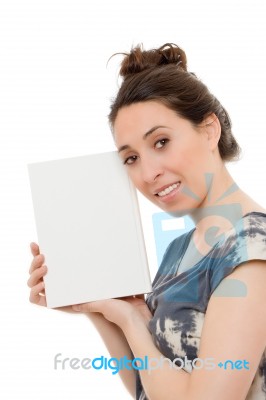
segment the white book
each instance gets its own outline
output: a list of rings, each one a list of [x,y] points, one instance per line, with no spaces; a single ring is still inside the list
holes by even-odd
[[[48,309],[52,308],[98,300],[147,293],[151,291],[151,282],[139,209],[136,190],[132,184],[116,151],[30,164],[28,166],[38,240],[41,253],[44,254],[48,272],[44,278]]]

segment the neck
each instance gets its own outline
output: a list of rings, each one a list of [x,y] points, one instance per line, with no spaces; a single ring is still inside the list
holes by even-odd
[[[239,219],[243,216],[243,212],[240,201],[241,191],[232,178],[224,164],[222,164],[217,172],[211,175],[207,195],[199,206],[199,207],[189,214],[195,224],[196,228],[194,235],[198,240],[206,240],[206,235],[209,235],[211,240],[215,241],[221,233],[230,230]]]

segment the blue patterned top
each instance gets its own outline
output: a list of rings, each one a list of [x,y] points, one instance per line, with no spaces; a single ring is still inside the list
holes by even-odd
[[[210,297],[224,278],[231,274],[238,265],[254,259],[266,260],[266,214],[259,212],[251,212],[239,220],[234,227],[223,236],[211,249],[208,254],[204,256],[194,265],[187,270],[179,273],[178,268],[185,253],[195,228],[172,241],[166,251],[153,283],[153,292],[147,296],[146,302],[153,316],[149,324],[149,328],[155,344],[164,356],[172,360],[178,358],[183,360],[187,359],[193,361],[198,355],[202,329],[206,311]],[[266,400],[266,395],[266,348],[247,396],[245,400]],[[232,279],[228,296],[245,296],[245,285],[239,281]],[[148,400],[141,385],[139,374],[137,372],[136,400]],[[188,374],[193,370],[193,366],[187,365],[183,368]]]

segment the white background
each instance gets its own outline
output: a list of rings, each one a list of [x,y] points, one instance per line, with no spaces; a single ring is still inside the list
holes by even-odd
[[[26,285],[31,257],[28,243],[37,240],[27,170],[27,163],[113,150],[114,146],[107,122],[110,100],[117,92],[119,56],[112,58],[107,67],[107,62],[112,53],[129,51],[131,46],[142,42],[146,48],[159,46],[166,42],[175,42],[186,50],[189,69],[205,82],[230,113],[233,123],[233,130],[243,150],[243,160],[229,167],[238,184],[256,200],[265,206],[265,145],[266,33],[265,16],[266,6],[264,0],[236,1],[229,2],[196,0],[132,1],[44,0],[1,0],[0,6],[0,244],[1,287],[0,292],[1,316],[0,369],[1,384],[0,397],[7,400],[19,398],[36,399],[104,399],[117,400],[129,398],[118,377],[107,371],[53,370],[54,355],[61,352],[64,357],[94,357],[108,354],[93,328],[84,316],[70,315],[34,306],[28,302],[29,291]],[[152,260],[153,242],[150,236],[149,250]],[[146,216],[147,233],[150,221]]]

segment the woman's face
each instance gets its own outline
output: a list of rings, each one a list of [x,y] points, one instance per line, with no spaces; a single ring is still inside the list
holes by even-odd
[[[212,126],[210,125],[204,128],[195,128],[189,121],[179,117],[176,113],[159,102],[150,101],[133,104],[120,109],[114,124],[114,138],[120,155],[127,169],[129,176],[136,187],[142,194],[162,209],[169,212],[186,212],[202,206],[207,196],[208,189],[206,184],[207,174],[213,174],[217,165],[217,139],[215,145],[211,134]]]

